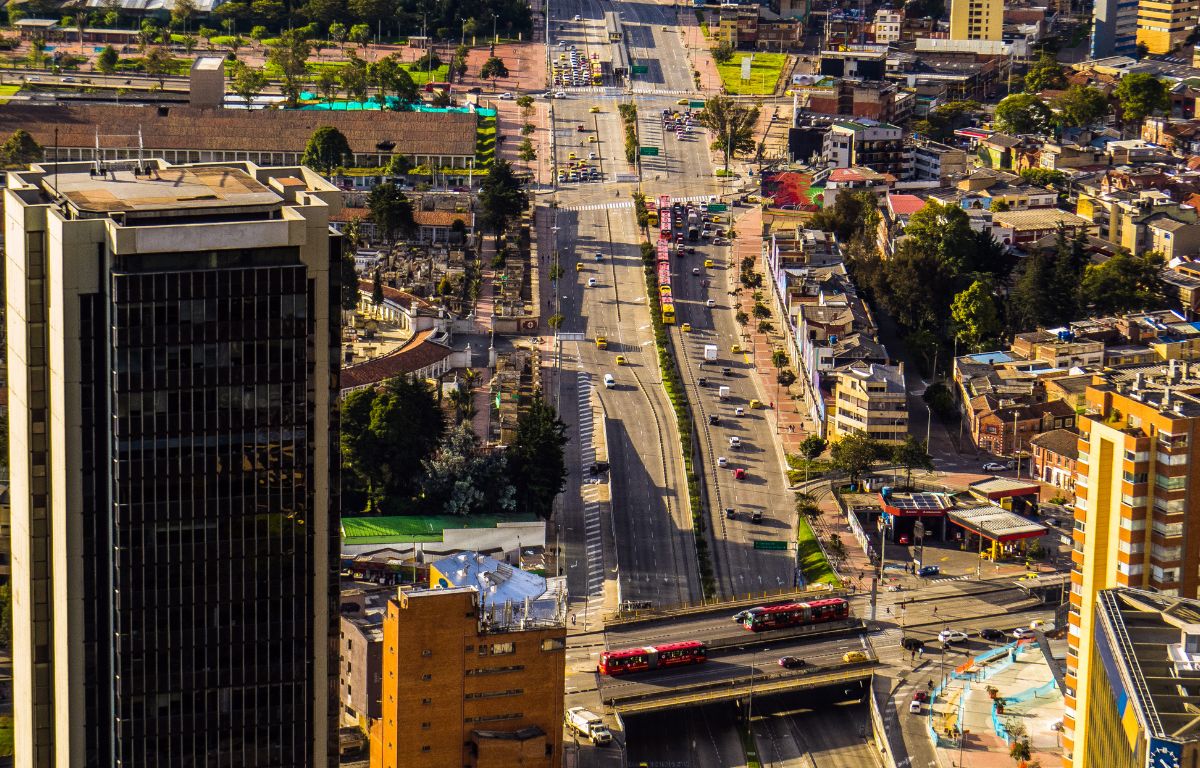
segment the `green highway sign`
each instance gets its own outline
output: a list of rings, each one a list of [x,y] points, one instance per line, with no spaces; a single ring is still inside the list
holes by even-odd
[[[652,146],[643,146],[639,148],[639,154],[645,156],[659,156],[659,148]]]
[[[759,550],[788,550],[788,544],[786,541],[770,540],[754,540],[753,545],[754,549]]]
[[[707,212],[712,213],[724,212],[728,210],[728,205],[723,203],[713,203],[707,205]]]
[[[635,64],[631,66],[631,74],[648,74],[648,65],[641,65]]]
[[[693,100],[689,102],[689,108],[698,108],[702,109],[706,107],[706,102],[702,100]]]

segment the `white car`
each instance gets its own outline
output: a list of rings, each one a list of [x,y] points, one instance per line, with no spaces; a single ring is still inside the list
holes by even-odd
[[[597,279],[593,277],[589,278],[587,283],[588,287],[595,287],[597,284]]]
[[[554,97],[561,99],[567,98],[567,95],[565,91],[560,90],[554,93]]]
[[[575,21],[580,21],[581,19],[581,15],[577,14],[573,17],[574,22]]]
[[[716,305],[716,301],[713,299],[708,299],[706,302],[706,306],[709,308],[714,308]]]
[[[745,411],[743,407],[735,407],[735,416],[741,417],[745,415]]]
[[[1018,627],[1011,632],[1012,637],[1019,640],[1033,637],[1035,633],[1034,630],[1027,627]]]
[[[741,440],[739,436],[732,436],[728,438],[729,442],[729,446],[735,449],[740,448],[741,444]]]
[[[505,92],[499,95],[499,99],[504,100],[513,100],[514,98],[513,94],[509,92]]]
[[[964,632],[951,629],[944,629],[939,633],[938,638],[941,643],[950,643],[963,642],[968,639],[968,635]]]
[[[717,460],[719,468],[725,468],[729,465],[726,457],[720,456]]]
[[[597,154],[594,152],[589,152],[588,158],[589,160],[593,160],[597,159]]]
[[[1010,468],[1003,464],[994,462],[990,462],[983,465],[982,469],[987,472],[1000,472],[1005,471]]]

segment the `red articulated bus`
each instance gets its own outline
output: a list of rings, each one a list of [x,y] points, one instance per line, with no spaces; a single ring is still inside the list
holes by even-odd
[[[600,656],[599,671],[603,674],[614,676],[655,669],[702,663],[707,660],[707,647],[703,642],[693,641],[680,642],[632,649],[603,652]]]
[[[849,618],[849,603],[839,597],[765,607],[751,608],[736,617],[746,630],[755,632],[803,625],[810,625]]]

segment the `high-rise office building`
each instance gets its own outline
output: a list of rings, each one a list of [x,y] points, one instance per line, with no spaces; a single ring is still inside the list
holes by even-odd
[[[1090,639],[1094,633],[1097,594],[1102,590],[1120,588],[1149,589],[1166,596],[1196,597],[1200,587],[1200,574],[1194,564],[1200,561],[1200,498],[1190,491],[1200,485],[1200,366],[1172,360],[1169,365],[1114,372],[1086,389],[1087,413],[1078,420],[1080,431],[1075,483],[1076,502],[1074,523],[1064,727],[1064,749],[1076,768],[1105,768],[1083,747],[1091,742],[1088,689],[1098,661]]]
[[[950,40],[979,40],[998,41],[1002,39],[1003,25],[1003,0],[951,0],[950,17]]]
[[[1136,56],[1139,0],[1096,0],[1094,7],[1090,52],[1092,58],[1097,59],[1120,55],[1125,56]]]
[[[563,690],[565,670],[565,585],[561,578],[548,580],[474,553],[460,553],[430,565],[430,590],[402,591],[389,603],[383,626],[382,679],[382,716],[371,732],[371,768],[443,768],[447,766],[553,768],[562,764]]]
[[[304,168],[261,168],[248,164],[174,166],[153,160],[105,167],[88,163],[45,164],[8,175],[5,212],[13,569],[14,685],[16,766],[35,768],[230,766],[325,766],[336,761],[337,609],[337,423],[340,243],[327,224],[341,202],[336,188]]]
[[[1138,4],[1136,43],[1144,45],[1150,54],[1164,54],[1177,50],[1185,44],[1197,26],[1200,15],[1200,0],[1140,0]]]

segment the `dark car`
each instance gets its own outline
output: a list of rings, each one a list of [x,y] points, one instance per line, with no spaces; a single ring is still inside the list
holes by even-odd
[[[722,375],[727,376],[732,376],[732,369],[729,367],[723,367],[721,370]]]
[[[719,416],[716,414],[710,414],[708,420],[710,425],[719,425]]]
[[[763,519],[763,512],[760,510],[755,510],[752,514],[752,522],[757,523],[761,523]]]
[[[609,471],[610,466],[608,462],[594,462],[590,468],[590,472],[594,475],[603,473]]]
[[[928,576],[932,576],[940,574],[940,567],[936,565],[930,565],[919,568],[918,575],[923,577]]]
[[[707,386],[707,379],[704,377],[700,377],[697,382],[699,387],[703,387]]]
[[[735,508],[725,508],[724,512],[726,519],[734,519],[736,515]]]
[[[979,631],[980,638],[984,640],[1003,642],[1007,640],[1007,636],[1005,632],[1001,630],[993,628],[984,628]]]
[[[924,648],[924,641],[914,637],[903,637],[901,644],[903,649],[909,651],[916,651]]]
[[[808,665],[805,659],[795,656],[783,656],[778,661],[779,665],[787,669],[799,669],[804,668]]]

